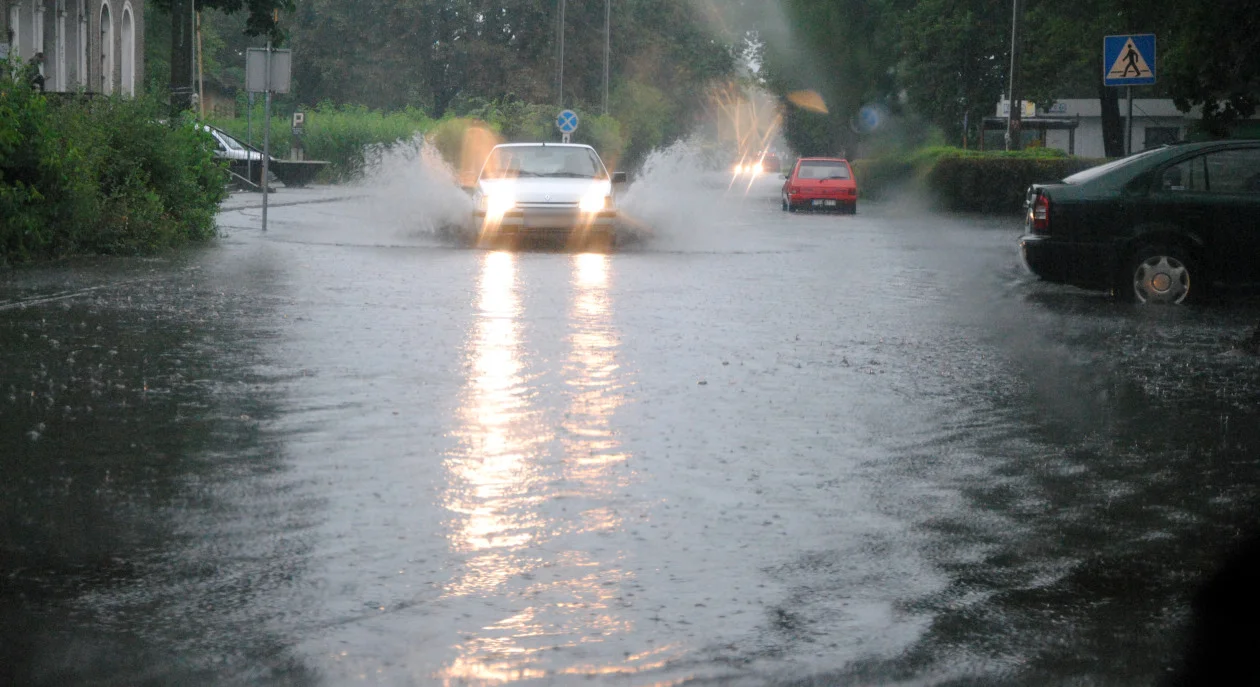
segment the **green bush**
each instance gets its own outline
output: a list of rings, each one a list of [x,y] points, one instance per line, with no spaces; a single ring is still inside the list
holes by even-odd
[[[626,161],[633,165],[643,160],[649,152],[667,142],[670,138],[677,114],[673,105],[662,91],[650,85],[635,81],[625,81],[613,92],[611,98],[612,111],[618,113]]]
[[[865,199],[884,199],[910,185],[915,178],[915,166],[908,160],[898,157],[862,159],[852,161],[853,173],[858,185],[860,195]]]
[[[989,212],[1018,212],[1022,207],[1027,187],[1033,183],[1055,181],[1078,171],[1100,164],[1102,160],[1070,157],[1056,149],[1040,148],[1018,151],[974,151],[942,146],[922,148],[899,155],[854,161],[854,172],[862,197],[875,199],[886,198],[903,191],[924,192],[939,209],[954,211]]]
[[[162,124],[160,107],[150,99],[51,97],[31,90],[26,84],[0,77],[0,261],[16,262],[78,254],[141,254],[213,236],[216,210],[226,193],[224,171],[214,157],[212,140],[187,123]]]
[[[997,155],[985,157],[947,155],[941,157],[929,167],[924,178],[925,184],[937,206],[943,210],[995,213],[1018,212],[1022,209],[1027,188],[1030,184],[1056,181],[1101,162],[1096,160],[1049,156],[1025,156]]]
[[[399,141],[410,140],[418,133],[422,133],[433,127],[433,120],[416,108],[387,113],[371,110],[366,107],[323,103],[310,110],[306,110],[302,141],[305,159],[329,161],[329,166],[321,176],[321,180],[327,182],[351,180],[363,172],[366,151],[371,147],[392,145]],[[286,159],[292,146],[291,112],[279,114],[273,109],[270,144],[272,157]],[[246,142],[250,121],[245,117],[238,116],[230,119],[212,119],[209,123]],[[265,113],[263,105],[256,103],[252,115],[252,146],[263,149]]]
[[[596,149],[608,168],[612,170],[618,169],[624,155],[626,143],[623,137],[621,123],[610,115],[583,115],[579,112],[581,125],[572,138],[573,142],[587,144]]]
[[[484,127],[494,131],[494,125],[477,119],[458,117],[450,117],[439,121],[430,129],[426,136],[443,157],[452,167],[458,169],[474,162],[462,159],[468,129],[475,127]],[[475,161],[479,169],[481,161]]]

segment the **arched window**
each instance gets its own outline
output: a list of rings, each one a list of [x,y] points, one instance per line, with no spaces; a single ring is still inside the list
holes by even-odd
[[[54,7],[54,48],[53,53],[55,90],[62,91],[68,90],[68,74],[66,61],[67,55],[66,16],[65,5],[65,0],[55,0]]]
[[[114,55],[115,51],[112,19],[108,2],[102,4],[100,24],[100,38],[101,92],[105,94],[112,94],[114,90]]]
[[[131,3],[126,2],[123,9],[121,33],[121,86],[123,95],[135,96],[135,39]]]
[[[22,36],[21,27],[21,10],[18,4],[9,5],[9,27],[12,43],[11,49],[13,53],[20,57],[22,56],[21,47]]]
[[[88,26],[89,18],[87,0],[78,0],[78,9],[76,16],[78,41],[76,49],[78,67],[77,78],[77,85],[89,91],[91,87],[88,74],[89,68]]]

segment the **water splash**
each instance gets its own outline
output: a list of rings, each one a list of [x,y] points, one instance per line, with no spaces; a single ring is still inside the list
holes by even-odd
[[[453,236],[466,222],[472,211],[471,198],[460,187],[455,169],[445,161],[436,147],[422,136],[417,134],[413,139],[388,146],[372,146],[365,151],[364,173],[354,186],[364,194],[360,204],[367,224],[404,236],[447,238]]]
[[[659,249],[687,249],[722,246],[732,228],[747,223],[748,205],[765,206],[767,193],[774,194],[774,175],[764,174],[751,178],[746,175],[733,176],[730,169],[709,159],[698,140],[688,139],[651,152],[619,204],[626,231]]]

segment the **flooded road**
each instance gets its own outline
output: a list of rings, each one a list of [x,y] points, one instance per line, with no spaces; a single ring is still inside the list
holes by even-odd
[[[90,261],[0,273],[0,684],[621,684],[1151,684],[1174,666],[1193,591],[1236,537],[1260,526],[1260,362],[1233,349],[1260,318],[1254,303],[1174,310],[1119,306],[1100,296],[1031,282],[1016,262],[1017,219],[922,215],[898,205],[866,205],[856,217],[782,214],[773,182],[740,194],[709,187],[679,203],[632,197],[626,204],[656,231],[640,245],[609,253],[470,251],[438,242],[407,206],[369,197],[273,206],[265,235],[255,208],[224,211],[218,243],[171,259]]]

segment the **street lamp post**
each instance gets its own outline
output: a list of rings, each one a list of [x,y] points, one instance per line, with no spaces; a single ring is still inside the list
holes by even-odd
[[[561,110],[564,108],[564,68],[565,46],[565,12],[566,0],[558,0],[558,25],[557,23],[559,56],[558,63],[558,104]]]
[[[604,69],[603,94],[603,115],[609,115],[609,85],[610,63],[610,38],[611,0],[606,0],[604,34],[605,32]]]
[[[1009,101],[1007,129],[1005,136],[1006,150],[1018,150],[1021,146],[1019,99],[1016,94],[1018,48],[1017,35],[1020,6],[1020,0],[1013,0],[1011,42],[1011,54],[1008,95]]]

